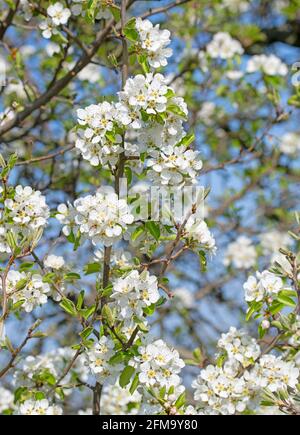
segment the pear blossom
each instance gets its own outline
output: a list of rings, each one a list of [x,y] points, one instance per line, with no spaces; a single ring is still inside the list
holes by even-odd
[[[172,49],[167,47],[170,43],[170,32],[167,30],[160,30],[159,24],[154,25],[148,20],[143,20],[140,18],[136,18],[136,28],[139,34],[140,39],[142,48],[145,52],[150,65],[154,68],[162,67],[167,65],[167,60],[172,54]]]
[[[18,412],[18,415],[62,415],[62,408],[56,405],[50,405],[49,401],[47,399],[37,400],[37,401],[29,399],[20,405]]]
[[[24,275],[23,273],[19,275],[19,273],[15,274],[16,271],[10,271],[8,275],[8,288],[11,288],[11,298],[14,304],[15,303],[23,301],[22,307],[26,312],[30,312],[37,306],[47,303],[48,298],[47,295],[50,291],[50,286],[48,283],[44,282],[42,276],[36,273],[32,274]],[[17,285],[20,280],[19,278],[26,281],[24,286],[19,290],[13,287],[13,284]]]
[[[171,146],[165,146],[160,151],[154,150],[150,152],[151,157],[147,162],[148,167],[150,168],[149,177],[157,184],[176,186],[184,184],[186,179],[192,183],[196,183],[196,177],[202,167],[202,163],[197,152],[182,146],[173,147]]]
[[[58,256],[51,254],[53,255],[48,255],[44,260],[44,266],[57,270],[62,268],[64,266],[65,262],[63,257],[62,256]]]
[[[0,415],[3,411],[14,408],[14,396],[10,391],[5,388],[1,386],[0,387]]]
[[[143,316],[143,308],[155,303],[159,300],[160,297],[158,289],[158,285],[156,276],[150,275],[148,271],[144,271],[140,274],[135,269],[126,276],[116,280],[113,285],[113,292],[111,297],[116,300],[111,305],[116,307],[118,311],[118,316],[123,319],[129,318],[135,315],[141,319]]]
[[[184,230],[184,236],[190,239],[208,250],[213,253],[216,251],[216,244],[215,240],[208,227],[206,223],[203,219],[197,217],[196,215],[192,214],[188,219],[185,225]]]
[[[212,58],[230,59],[236,55],[242,55],[244,51],[242,46],[239,41],[232,38],[228,33],[223,32],[219,32],[214,35],[212,40],[206,47],[208,55]]]
[[[23,231],[33,231],[40,228],[44,228],[46,226],[49,215],[49,208],[46,203],[45,198],[40,191],[35,191],[29,186],[22,187],[20,184],[15,189],[15,194],[13,198],[6,199],[4,204],[8,211],[10,217],[17,226]]]
[[[116,241],[121,239],[123,233],[126,229],[128,224],[132,223],[134,218],[129,209],[128,205],[124,199],[119,199],[112,189],[107,187],[101,187],[96,191],[95,195],[89,195],[79,198],[75,201],[73,206],[59,205],[58,210],[57,219],[64,225],[63,232],[67,235],[73,231],[78,231],[85,237],[92,240],[93,244],[102,243],[106,246],[110,246]]]
[[[246,332],[242,330],[238,330],[234,327],[231,327],[228,333],[223,333],[220,338],[218,342],[218,348],[224,350],[227,354],[229,359],[237,360],[243,367],[247,367],[260,357],[260,348],[255,339],[249,336]]]
[[[227,249],[225,255],[223,262],[226,267],[232,264],[238,269],[247,269],[255,265],[257,257],[257,254],[255,248],[252,244],[252,241],[246,236],[239,236],[236,241],[229,244]]]
[[[256,272],[256,276],[250,276],[244,285],[245,295],[245,299],[248,303],[254,301],[259,302],[265,299],[270,297],[275,296],[284,288],[282,279],[269,271],[267,270],[260,272]]]
[[[86,364],[90,371],[96,378],[99,382],[103,383],[104,381],[110,383],[115,382],[118,376],[122,370],[123,366],[122,364],[113,365],[109,363],[110,358],[114,355],[114,343],[112,339],[106,336],[102,336],[99,341],[94,343],[92,347],[86,350],[85,354],[86,360]]]
[[[184,366],[183,360],[181,360],[177,351],[169,348],[163,340],[157,340],[153,342],[139,347],[140,357],[136,356],[136,361],[140,362],[139,371],[140,369],[139,379],[141,383],[146,385],[146,386],[159,388],[160,385],[165,386],[168,390],[171,386],[175,387],[179,386],[181,380],[178,374]]]
[[[298,133],[294,132],[289,132],[284,134],[280,140],[279,148],[281,152],[287,155],[293,155],[300,151],[300,136]]]
[[[67,24],[68,21],[71,15],[71,11],[67,8],[64,8],[63,4],[59,2],[54,3],[56,4],[50,5],[47,9],[47,14],[51,19],[53,24],[56,26]]]
[[[286,65],[276,56],[272,54],[268,55],[263,54],[261,55],[256,55],[249,59],[245,70],[249,73],[253,73],[260,70],[267,75],[274,76],[286,76],[288,73],[288,69]]]

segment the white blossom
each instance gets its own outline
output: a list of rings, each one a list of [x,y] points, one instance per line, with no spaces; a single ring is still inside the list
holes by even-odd
[[[54,3],[56,4],[50,5],[47,9],[47,13],[48,15],[51,19],[53,24],[56,26],[67,24],[68,21],[71,14],[70,10],[68,8],[64,8],[63,4],[59,2]]]
[[[37,400],[37,401],[29,399],[20,405],[18,412],[19,415],[62,415],[62,408],[56,405],[50,405],[48,400],[47,399]]]
[[[53,255],[48,255],[44,260],[44,265],[49,268],[56,269],[56,270],[60,269],[64,266],[65,262],[63,257],[62,256],[58,256],[51,254]]]
[[[281,278],[266,270],[262,272],[256,272],[256,276],[250,276],[247,281],[243,286],[245,291],[245,299],[248,303],[254,301],[259,302],[269,297],[276,296],[283,288],[283,283]]]
[[[224,350],[228,356],[229,359],[237,360],[244,367],[248,366],[258,359],[260,355],[260,348],[255,339],[249,336],[246,332],[242,330],[238,330],[234,327],[231,327],[228,333],[223,333],[221,337],[218,342],[218,348]]]
[[[252,244],[251,240],[245,236],[239,236],[236,241],[229,244],[226,252],[225,257],[223,262],[226,267],[232,264],[238,269],[247,269],[255,265],[257,257],[257,254],[255,248]]]
[[[106,246],[110,246],[114,243],[122,238],[122,234],[126,229],[128,224],[132,223],[134,219],[125,200],[119,199],[116,193],[111,189],[107,187],[102,187],[97,190],[95,194],[79,198],[74,202],[74,206],[59,205],[58,210],[57,219],[64,225],[63,230],[64,234],[69,235],[71,231],[77,229],[84,236],[92,240],[93,244],[102,243]]]
[[[243,54],[244,50],[240,42],[234,39],[227,33],[223,32],[219,32],[213,36],[212,40],[207,46],[207,52],[211,58],[229,59],[233,57],[238,54],[239,55]]]
[[[140,18],[136,18],[136,28],[139,34],[142,49],[145,50],[150,66],[156,68],[163,67],[167,65],[167,60],[172,54],[172,48],[166,48],[170,43],[170,32],[167,30],[160,30],[159,24],[154,25],[148,20],[143,20]]]
[[[289,155],[293,155],[300,151],[300,136],[298,133],[294,132],[289,132],[284,134],[280,140],[279,148],[282,153]]]
[[[156,276],[150,275],[148,271],[144,271],[140,274],[135,269],[125,276],[116,280],[113,285],[113,293],[111,297],[115,299],[112,306],[116,306],[118,310],[118,316],[124,319],[128,319],[135,315],[141,319],[143,316],[143,308],[155,303],[159,300],[160,297],[158,289],[158,285]]]
[[[110,383],[115,382],[116,378],[120,373],[124,365],[119,364],[113,365],[109,363],[110,358],[114,355],[114,343],[112,339],[106,336],[102,336],[99,341],[94,343],[92,347],[86,350],[85,354],[86,358],[86,364],[89,368],[91,372],[96,378],[96,379],[102,383],[105,381]]]
[[[148,167],[150,168],[149,177],[157,184],[176,186],[183,185],[186,179],[194,183],[196,182],[196,178],[203,165],[197,152],[182,146],[172,147],[174,146],[166,146],[158,150],[154,150],[150,152],[151,157],[147,162]]]
[[[14,396],[10,391],[5,388],[1,386],[0,387],[0,415],[3,411],[14,408]]]
[[[216,245],[215,240],[208,227],[206,223],[203,219],[199,218],[193,213],[188,219],[185,225],[184,230],[184,237],[186,237],[197,243],[208,250],[214,253],[216,249]]]
[[[145,385],[151,387],[161,388],[161,386],[165,386],[167,390],[171,387],[175,387],[179,386],[181,380],[178,374],[184,366],[184,362],[180,358],[178,352],[174,349],[170,349],[163,340],[159,339],[151,343],[139,347],[140,357],[136,357],[136,360],[140,363],[139,370],[140,370],[139,377],[140,382]]]
[[[9,211],[9,216],[17,226],[21,228],[21,231],[29,232],[46,226],[49,215],[49,208],[46,203],[45,198],[40,191],[35,191],[29,186],[22,187],[20,184],[15,189],[15,194],[13,198],[6,199],[4,204]]]
[[[286,76],[288,73],[288,69],[286,65],[276,56],[272,54],[268,55],[263,54],[259,55],[252,56],[249,60],[247,64],[246,71],[249,73],[253,73],[260,70],[267,75],[274,76],[278,75],[281,76]]]
[[[50,286],[48,283],[44,282],[42,276],[36,273],[32,274],[26,274],[23,272],[21,273],[16,271],[10,270],[7,277],[7,285],[8,295],[11,296],[13,303],[23,302],[22,307],[26,312],[31,312],[36,306],[43,305],[47,302],[48,298],[47,295],[50,291]],[[24,280],[24,285],[18,290],[17,283]]]

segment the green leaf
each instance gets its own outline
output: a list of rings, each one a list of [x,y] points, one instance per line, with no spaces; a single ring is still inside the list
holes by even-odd
[[[113,326],[114,324],[114,317],[112,312],[109,306],[107,304],[103,306],[102,311],[101,313],[103,317],[109,326]]]
[[[129,384],[130,380],[133,375],[135,371],[135,368],[131,366],[126,366],[122,372],[119,379],[119,385],[123,388]]]
[[[171,104],[167,107],[168,111],[169,111],[185,119],[186,119],[187,116],[186,115],[179,106],[178,106],[174,104]]]
[[[194,142],[195,138],[195,134],[193,133],[189,133],[191,134],[188,134],[180,141],[178,145],[182,145],[186,147],[187,148],[190,144]]]
[[[269,310],[272,315],[274,315],[281,311],[285,306],[285,304],[278,302],[273,302],[273,303],[270,308]]]
[[[85,264],[84,271],[85,275],[87,275],[100,272],[101,268],[101,265],[98,263],[91,263],[86,265]]]
[[[14,393],[14,403],[15,403],[19,402],[28,390],[28,388],[24,387],[19,387],[19,389],[18,387]]]
[[[85,340],[88,338],[93,331],[93,327],[88,327],[86,328],[79,334],[82,339]]]
[[[124,34],[129,41],[135,42],[139,39],[139,35],[136,29],[127,28],[129,29],[124,28]]]
[[[200,348],[196,348],[193,352],[193,355],[195,359],[199,362],[201,362],[203,358],[202,353]]]
[[[75,306],[73,302],[70,300],[66,298],[64,298],[60,304],[59,304],[61,308],[62,308],[69,314],[73,316],[77,316],[77,311]]]
[[[72,272],[65,274],[63,279],[66,281],[71,281],[80,279],[81,277],[78,273]]]
[[[160,236],[160,228],[159,224],[153,221],[147,221],[145,224],[145,226],[146,228],[155,239],[155,240],[159,240]]]
[[[76,306],[77,310],[80,310],[82,307],[84,302],[84,298],[85,292],[83,291],[81,291],[78,297]]]
[[[134,29],[136,28],[136,19],[135,17],[131,17],[133,18],[129,19],[125,26],[125,30]]]
[[[136,228],[132,234],[131,238],[133,242],[141,235],[143,234],[144,230],[144,228],[143,227],[140,227]]]
[[[34,262],[25,262],[21,264],[19,270],[22,271],[26,271],[30,269],[34,266]]]
[[[45,393],[44,393],[40,391],[39,391],[35,393],[35,400],[37,400],[37,401],[45,399]]]
[[[207,260],[205,251],[201,250],[198,253],[200,261],[201,271],[202,273],[206,272],[207,268]]]
[[[134,378],[129,389],[129,391],[132,395],[136,390],[139,384],[139,377],[137,373]]]
[[[87,308],[83,309],[80,310],[80,313],[84,318],[86,321],[95,311],[95,305],[93,305]]]
[[[130,185],[132,181],[133,175],[132,176],[132,171],[130,167],[125,167],[124,171],[127,179],[128,186],[130,186]]]
[[[183,406],[185,405],[186,401],[186,396],[184,391],[178,398],[175,403],[176,408],[179,409]]]
[[[279,294],[277,298],[278,301],[283,304],[287,306],[289,306],[293,308],[296,307],[296,302],[292,299],[289,297],[282,294]]]

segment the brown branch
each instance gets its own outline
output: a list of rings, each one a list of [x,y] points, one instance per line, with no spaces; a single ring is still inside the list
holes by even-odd
[[[6,133],[15,127],[18,126],[29,116],[36,110],[48,103],[51,99],[60,93],[78,74],[90,61],[104,41],[115,23],[115,19],[111,19],[103,30],[98,33],[91,48],[84,52],[71,71],[69,71],[66,75],[56,82],[44,93],[39,97],[30,105],[20,112],[13,118],[4,123],[4,124],[0,129],[0,138]]]
[[[22,161],[16,163],[16,166],[29,165],[33,163],[39,163],[39,162],[51,159],[53,159],[58,156],[61,155],[62,155],[71,150],[76,146],[73,144],[64,148],[52,153],[48,155],[38,157],[34,157],[34,158],[28,160]]]
[[[14,364],[17,357],[30,339],[35,338],[32,334],[33,334],[34,330],[40,325],[41,321],[37,321],[28,331],[27,335],[23,341],[17,348],[12,351],[12,355],[11,358],[8,363],[0,372],[0,378],[7,374],[7,373],[10,369],[14,367]]]
[[[20,2],[20,0],[16,0],[15,3],[15,9],[9,9],[9,10],[6,17],[4,18],[3,22],[0,23],[0,40],[2,40],[7,30],[11,24],[16,13]]]
[[[161,13],[164,13],[173,8],[179,6],[183,5],[186,3],[190,2],[192,0],[177,0],[165,6],[154,8],[150,8],[147,12],[140,16],[143,19],[153,15]]]

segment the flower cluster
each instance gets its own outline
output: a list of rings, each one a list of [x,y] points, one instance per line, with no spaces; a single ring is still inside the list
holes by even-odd
[[[272,273],[267,270],[260,272],[256,272],[256,276],[249,276],[248,280],[244,284],[245,295],[245,299],[248,303],[254,301],[259,302],[278,294],[283,288],[283,283],[281,278]]]
[[[186,150],[185,146],[179,146],[175,147],[171,146],[166,146],[159,150],[155,149],[150,154],[150,158],[147,163],[148,167],[152,169],[149,173],[149,178],[155,182],[153,183],[173,186],[182,185],[186,179],[190,179],[193,184],[196,180],[196,176],[202,167],[202,162],[199,158],[197,152],[190,149]]]
[[[194,396],[200,410],[207,414],[217,414],[226,415],[243,413],[247,411],[256,414],[262,412],[261,406],[264,391],[278,392],[283,389],[289,388],[294,390],[299,381],[299,370],[293,361],[287,362],[280,357],[269,354],[261,355],[259,345],[242,331],[231,328],[228,334],[224,334],[218,344],[222,352],[218,357],[222,362],[216,366],[210,365],[200,372],[200,376],[192,383],[195,390]],[[225,362],[223,354],[226,348]],[[279,409],[275,409],[274,413],[279,413]]]
[[[111,297],[115,299],[111,306],[117,309],[118,313],[117,317],[124,320],[129,319],[135,316],[142,319],[143,315],[143,309],[146,307],[156,303],[160,297],[158,289],[157,277],[149,274],[146,270],[139,274],[139,271],[133,270],[126,276],[116,280],[113,285],[113,292]]]
[[[218,342],[218,348],[226,352],[227,357],[231,360],[235,360],[239,362],[243,367],[247,367],[252,364],[257,360],[260,355],[260,348],[255,339],[249,336],[246,332],[242,330],[238,330],[234,327],[231,327],[228,333],[224,333],[221,337]]]
[[[19,303],[26,312],[30,312],[37,306],[45,304],[48,300],[47,295],[50,291],[50,286],[48,283],[44,282],[42,276],[36,273],[31,273],[19,272],[14,270],[10,270],[7,275],[6,286],[6,291],[8,295],[11,299],[14,304]],[[0,282],[0,290],[2,290],[2,285]]]
[[[256,55],[250,58],[247,64],[246,71],[249,73],[253,73],[261,70],[264,74],[272,76],[286,76],[288,73],[288,69],[286,65],[276,56],[272,54],[268,55],[263,54],[261,55]]]
[[[291,237],[287,234],[276,230],[272,230],[261,234],[260,238],[262,249],[263,247],[263,252],[265,255],[277,253],[278,252],[280,248],[284,248],[288,247],[291,243]]]
[[[110,360],[115,353],[114,349],[115,345],[113,341],[110,337],[102,336],[99,341],[94,343],[92,347],[86,350],[85,354],[86,358],[86,364],[89,368],[92,374],[97,380],[103,384],[104,380],[107,383],[111,384],[115,383],[116,380],[124,366],[121,364],[110,364]]]
[[[282,153],[289,155],[293,155],[300,151],[300,135],[295,132],[288,132],[283,135],[280,141],[279,148]]]
[[[44,260],[44,265],[45,267],[57,270],[62,269],[65,263],[64,259],[62,256],[58,256],[51,254],[52,255],[48,255]]]
[[[47,19],[40,23],[40,29],[42,30],[42,34],[44,38],[49,39],[53,35],[58,33],[56,27],[67,24],[68,21],[71,15],[70,9],[64,7],[63,3],[57,2],[55,4],[51,5],[47,8]]]
[[[269,391],[274,392],[287,388],[295,389],[299,381],[299,369],[295,367],[295,363],[293,361],[285,362],[282,358],[269,354],[262,356],[257,364],[255,364],[251,371],[245,373],[245,379],[252,384],[253,388],[257,389],[267,388]]]
[[[14,397],[12,393],[8,390],[3,387],[0,386],[0,414],[7,410],[12,409],[14,406]]]
[[[159,389],[165,387],[168,391],[171,387],[175,387],[179,386],[181,380],[178,374],[185,365],[182,359],[180,358],[177,350],[169,348],[164,341],[160,339],[143,345],[138,348],[139,354],[136,358],[136,361],[139,365],[139,377],[140,383],[150,388]]]
[[[241,377],[238,376],[238,364],[234,361],[228,361],[221,367],[210,365],[205,369],[201,371],[201,373],[195,381],[193,381],[192,386],[195,389],[194,398],[198,406],[203,413],[213,415],[217,414],[226,415],[231,415],[245,411],[250,397],[245,380]]]
[[[101,415],[136,415],[141,401],[141,394],[136,390],[132,395],[129,391],[129,388],[122,388],[117,383],[113,385],[104,385],[101,396]]]
[[[144,75],[140,74],[129,78],[126,82],[123,90],[118,93],[118,101],[114,103],[105,102],[91,105],[77,111],[78,124],[76,146],[80,151],[84,159],[88,160],[92,166],[104,166],[115,167],[120,153],[124,152],[125,158],[130,159],[127,163],[135,172],[140,173],[144,166],[149,173],[149,177],[157,184],[177,186],[186,183],[194,183],[197,176],[203,165],[198,153],[189,148],[190,140],[185,141],[186,135],[183,126],[188,114],[187,107],[183,99],[176,96],[174,90],[168,85],[168,81],[162,74],[149,72]],[[141,49],[153,54],[148,58],[151,65],[165,65],[165,58],[171,55],[171,49],[165,48],[169,43],[169,32],[161,30],[147,21],[136,20],[136,25],[141,41]],[[142,163],[139,158],[143,152],[143,158]],[[139,159],[137,164],[134,159]]]
[[[29,355],[16,366],[13,377],[14,384],[17,388],[22,387],[28,387],[30,390],[38,385],[40,391],[46,392],[49,386],[53,384],[53,380],[58,379],[70,360],[74,357],[75,351],[67,347],[63,347],[35,356]],[[88,377],[88,371],[85,365],[85,359],[83,355],[80,355],[74,363],[71,370],[64,376],[63,384],[69,384],[72,378],[77,378],[83,381],[87,381]],[[65,390],[65,394],[68,394],[68,390]]]
[[[224,262],[223,260],[225,266],[232,264],[238,269],[246,269],[250,268],[256,264],[257,254],[255,248],[252,244],[251,240],[245,236],[239,236],[236,241],[229,244],[225,255]]]
[[[104,102],[97,105],[93,104],[83,109],[78,109],[77,112],[78,121],[80,128],[78,131],[78,138],[76,141],[76,147],[81,151],[83,158],[89,161],[92,166],[105,165],[108,163],[115,165],[119,153],[123,150],[122,145],[122,139],[120,135],[112,136],[110,135],[113,129],[116,114],[115,109],[110,103]]]
[[[116,193],[109,187],[102,187],[97,190],[95,194],[79,198],[74,202],[74,206],[62,204],[58,207],[57,219],[64,225],[63,230],[64,234],[68,236],[72,233],[76,235],[78,231],[84,237],[92,240],[93,244],[102,243],[106,246],[110,246],[115,242],[121,239],[123,233],[126,229],[128,224],[132,223],[134,219],[125,200],[119,199]]]
[[[244,51],[242,46],[239,41],[232,38],[228,33],[223,32],[219,32],[214,35],[212,40],[207,46],[207,52],[210,57],[214,59],[217,58],[226,59],[230,59],[237,55],[242,55]]]
[[[208,227],[205,221],[199,218],[195,215],[191,215],[188,219],[184,228],[184,237],[188,237],[187,238],[213,253],[216,251],[216,244],[215,240]]]
[[[167,30],[160,30],[159,24],[154,25],[148,20],[143,20],[139,17],[136,21],[136,29],[138,32],[140,40],[140,44],[142,49],[146,55],[149,63],[151,67],[156,68],[163,67],[167,65],[167,60],[172,54],[172,49],[167,47],[170,43],[170,32]]]
[[[18,415],[62,415],[63,410],[60,406],[56,405],[50,405],[48,399],[36,400],[29,399],[22,403],[19,407],[18,411]]]
[[[46,203],[45,198],[40,191],[35,191],[29,186],[23,187],[19,184],[15,189],[13,197],[5,199],[4,204],[5,208],[0,213],[0,252],[10,252],[11,250],[6,237],[8,232],[11,231],[17,239],[20,234],[24,238],[32,240],[36,234],[44,229],[47,223],[49,216],[49,208]]]

